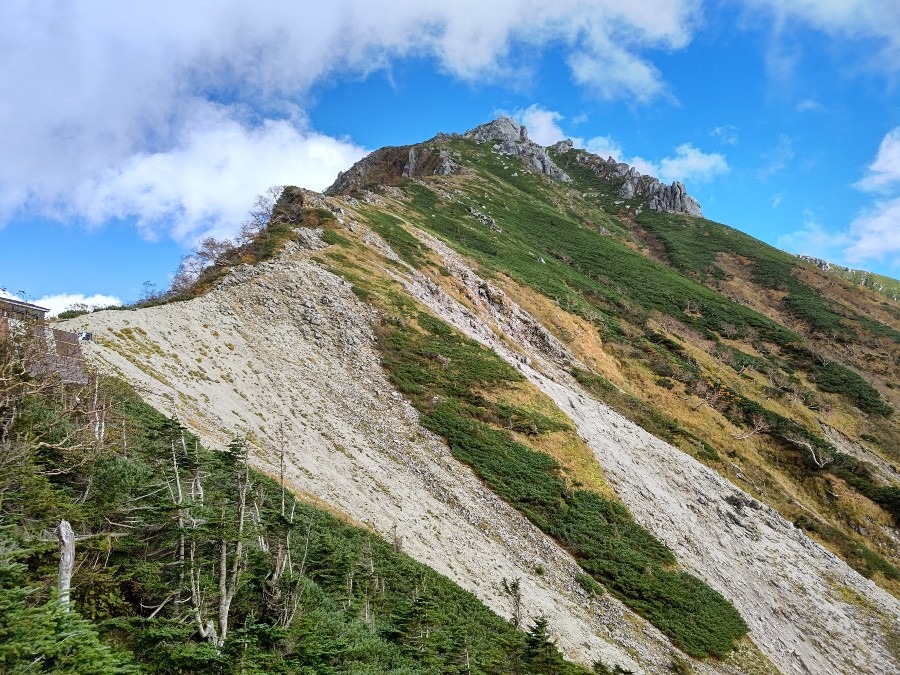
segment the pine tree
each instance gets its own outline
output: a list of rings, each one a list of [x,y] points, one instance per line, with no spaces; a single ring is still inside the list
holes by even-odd
[[[0,536],[0,672],[7,673],[46,672],[98,675],[137,673],[138,669],[125,657],[112,651],[108,646],[104,645],[95,629],[73,609],[65,607],[54,598],[42,603],[29,602],[37,590],[26,585],[24,565],[15,559],[19,552],[7,537]]]

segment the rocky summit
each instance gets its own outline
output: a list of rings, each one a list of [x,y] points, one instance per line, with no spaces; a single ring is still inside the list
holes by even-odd
[[[466,132],[465,137],[472,139],[479,143],[492,143],[492,149],[502,154],[520,157],[525,163],[539,172],[565,182],[570,181],[569,176],[556,165],[547,153],[546,149],[530,140],[525,126],[521,126],[512,119],[505,116]]]
[[[22,386],[9,387],[1,400],[9,471],[0,472],[0,509],[19,537],[3,550],[20,551],[3,569],[37,589],[56,584],[55,550],[41,534],[71,520],[79,563],[74,572],[70,619],[85,645],[116,644],[109,672],[138,666],[152,672],[640,673],[873,675],[900,672],[900,305],[887,295],[705,218],[680,181],[667,186],[627,165],[577,149],[570,140],[542,148],[506,116],[461,134],[443,133],[414,145],[380,148],[344,172],[324,194],[287,186],[257,228],[248,227],[240,242],[204,243],[205,263],[169,291],[135,307],[80,314],[52,327],[92,338],[81,342],[86,379],[58,383],[43,366],[18,362],[37,348],[0,351]],[[4,331],[2,340],[41,333]]]

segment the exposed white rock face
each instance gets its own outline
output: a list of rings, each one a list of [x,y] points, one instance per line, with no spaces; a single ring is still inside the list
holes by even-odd
[[[409,150],[407,163],[405,164],[401,173],[402,177],[409,178],[413,177],[415,175],[416,163],[416,152],[414,147],[410,147]]]
[[[477,142],[482,143],[489,141],[497,141],[501,143],[523,143],[528,141],[527,133],[527,129],[519,124],[509,117],[503,116],[493,121],[485,124],[466,132],[465,137],[473,139]]]
[[[573,141],[570,139],[567,139],[560,141],[549,148],[559,154],[563,154],[568,152],[573,149],[574,145]]]
[[[649,199],[649,206],[651,210],[665,212],[685,213],[692,216],[703,217],[699,203],[689,195],[683,183],[676,181],[670,186],[660,185]]]
[[[435,171],[435,175],[446,175],[458,173],[461,171],[461,166],[453,159],[451,151],[446,149],[441,149],[439,154],[440,156],[440,164]]]
[[[569,176],[553,162],[545,148],[528,139],[526,127],[520,125],[511,118],[504,116],[489,123],[480,126],[467,132],[464,136],[480,143],[493,142],[495,150],[502,153],[521,157],[525,162],[539,172],[566,182],[570,180]]]

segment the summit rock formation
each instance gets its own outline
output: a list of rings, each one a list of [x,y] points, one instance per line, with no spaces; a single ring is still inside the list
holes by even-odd
[[[570,180],[569,176],[553,162],[545,148],[530,140],[525,126],[520,125],[511,118],[505,115],[493,121],[477,127],[465,133],[465,137],[472,139],[479,143],[493,142],[492,148],[499,153],[520,157],[524,163],[539,172],[565,182]]]

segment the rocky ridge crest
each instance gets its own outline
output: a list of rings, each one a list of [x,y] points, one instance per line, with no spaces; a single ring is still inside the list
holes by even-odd
[[[449,148],[439,146],[441,141],[459,136],[455,134],[438,134],[434,139],[418,145],[386,147],[371,153],[353,165],[349,170],[339,173],[335,181],[324,193],[332,195],[346,194],[379,186],[392,186],[401,180],[434,175],[447,175],[461,173],[464,168]],[[669,186],[652,176],[642,174],[636,169],[611,157],[605,160],[584,150],[577,150],[576,161],[612,183],[619,183],[618,196],[625,200],[643,198],[652,211],[682,213],[702,218],[701,205],[687,191],[683,183],[676,181]],[[570,176],[555,163],[548,150],[561,154],[574,150],[574,143],[567,139],[545,148],[528,138],[527,128],[506,115],[497,119],[469,130],[462,137],[480,144],[491,143],[493,152],[520,158],[526,166],[540,173],[564,182],[570,182]]]
[[[683,183],[676,181],[669,185],[665,185],[656,177],[642,174],[634,167],[610,157],[605,160],[598,156],[583,150],[578,150],[575,159],[578,163],[588,168],[600,177],[612,182],[622,181],[617,193],[621,199],[628,200],[637,197],[645,199],[650,210],[660,212],[684,213],[692,216],[703,217],[700,205],[695,198],[689,195]],[[571,139],[556,144],[551,148],[558,153],[564,153],[574,149]]]

